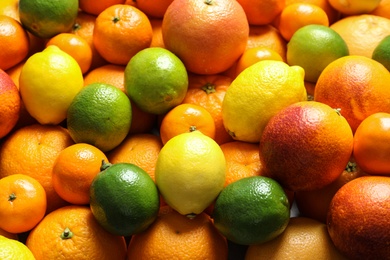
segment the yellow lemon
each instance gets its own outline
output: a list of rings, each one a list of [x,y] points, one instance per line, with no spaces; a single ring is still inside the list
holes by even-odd
[[[199,131],[195,131],[177,135],[168,141],[160,151],[156,165],[155,173],[156,183],[166,203],[181,214],[189,217],[193,217],[202,212],[210,205],[222,190],[225,182],[226,174],[226,163],[224,155],[219,145],[211,138],[203,134]]]
[[[271,60],[263,60],[250,66],[240,73],[228,88],[222,106],[222,113],[224,125],[229,134],[236,140],[256,143],[259,141],[265,126],[271,117],[288,105],[301,101],[307,100],[307,95],[304,83],[304,70],[299,66],[290,66],[284,62]]]
[[[5,260],[35,260],[35,258],[32,253],[27,246],[20,242],[20,241],[4,237],[4,236],[0,235],[0,259]]]
[[[51,124],[55,125],[60,123],[66,118],[68,108],[76,94],[82,89],[84,84],[82,72],[76,60],[64,51],[60,50],[57,46],[51,45],[42,51],[30,56],[24,65],[21,71],[19,80],[20,94],[27,110],[40,124]]]

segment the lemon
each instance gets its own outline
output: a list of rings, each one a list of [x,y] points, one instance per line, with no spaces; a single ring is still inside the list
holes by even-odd
[[[290,65],[298,65],[305,69],[305,80],[310,82],[315,83],[323,70],[329,63],[341,57],[349,55],[348,46],[341,36],[333,29],[323,25],[312,24],[299,28],[293,35],[287,45],[287,63]]]
[[[263,60],[250,66],[240,73],[231,84],[227,90],[222,105],[222,114],[224,125],[229,134],[236,140],[256,143],[259,142],[262,133],[265,126],[271,117],[286,106],[300,101],[307,100],[307,95],[304,83],[304,70],[298,66],[290,66],[281,61],[267,60]]]
[[[69,31],[73,25],[78,13],[78,0],[38,0],[19,0],[19,14],[20,20],[24,27],[35,36],[42,38],[50,38],[60,33]]]
[[[141,110],[154,114],[164,114],[174,107],[178,105],[183,101],[188,89],[188,77],[186,69],[183,63],[178,57],[168,50],[160,47],[153,47],[142,50],[132,57],[125,69],[125,88],[130,98]]]
[[[112,85],[103,83],[93,83],[86,86],[75,96],[70,105],[67,114],[67,127],[72,138],[76,143],[87,143],[95,146],[104,152],[111,150],[120,144],[126,137],[130,129],[132,117],[132,110],[129,98],[118,88]]]
[[[216,199],[212,215],[214,219],[215,227],[229,240],[237,244],[248,245],[267,242],[275,238],[283,232],[289,223],[290,215],[290,207],[287,195],[279,183],[270,178],[262,176],[253,176],[241,179],[226,186]]]
[[[16,240],[7,238],[1,235],[0,236],[0,259],[3,260],[35,260],[35,258],[29,248],[21,242]]]
[[[51,124],[55,125],[60,123],[66,118],[68,107],[77,93],[82,89],[84,84],[82,72],[78,64],[75,59],[65,52],[61,50],[56,46],[52,45],[47,47],[41,52],[36,53],[28,58],[21,70],[20,74],[19,83],[20,93],[25,106],[30,115],[34,118],[41,124]]]
[[[390,36],[387,36],[380,42],[374,50],[371,58],[377,61],[383,65],[390,71]]]
[[[150,176],[142,169],[134,164],[126,163],[109,164],[103,162],[102,167],[102,171],[93,179],[90,189],[90,207],[94,216],[101,225],[108,231],[114,234],[124,236],[129,236],[141,232],[147,228],[157,217],[159,209],[159,194],[156,185]]]
[[[199,214],[211,204],[223,188],[226,176],[226,163],[224,155],[218,144],[211,138],[198,131],[180,134],[172,138],[164,145],[159,154],[156,165],[155,173],[156,183],[160,192],[167,204],[177,211],[181,214],[193,217],[197,214]]]

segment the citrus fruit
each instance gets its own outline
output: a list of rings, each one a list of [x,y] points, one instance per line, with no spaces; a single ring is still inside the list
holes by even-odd
[[[347,0],[349,1],[341,0],[328,0],[331,6],[343,14],[349,15],[353,15],[366,14],[371,12],[372,11],[380,4],[381,0],[367,0],[363,1],[359,0]]]
[[[129,97],[140,109],[153,114],[164,114],[172,108],[181,103],[185,96],[188,86],[188,77],[186,68],[180,59],[170,51],[160,47],[151,47],[140,51],[130,60],[125,69],[125,88]]]
[[[38,0],[21,0],[19,3],[19,16],[21,22],[26,29],[34,35],[43,38],[50,38],[57,34],[69,31],[72,27],[78,12],[78,0],[61,1],[59,0],[54,1]]]
[[[167,9],[164,16],[162,26],[162,32],[165,48],[171,51],[179,57],[183,62],[188,71],[198,74],[214,74],[222,72],[229,68],[238,59],[245,49],[248,40],[249,28],[248,22],[244,11],[241,5],[237,1],[225,0],[178,0],[172,2]]]
[[[0,179],[0,196],[2,199],[0,202],[0,219],[2,220],[0,223],[0,228],[12,233],[20,233],[29,231],[37,225],[42,219],[46,213],[47,201],[45,189],[43,187],[37,180],[27,175],[21,174],[13,174]]]
[[[145,231],[139,234],[132,236],[128,248],[127,260],[166,259],[208,259],[212,260],[223,259],[227,259],[228,255],[228,245],[225,238],[219,233],[214,226],[211,218],[205,213],[198,214],[194,219],[190,219],[173,210],[168,206],[164,206],[160,211],[159,215],[153,224]]]
[[[88,85],[92,83],[103,83],[110,84],[118,88],[124,92],[125,92],[124,83],[124,76],[125,66],[112,64],[106,64],[102,66],[100,66],[91,70],[86,74],[84,76],[84,86]]]
[[[348,46],[341,36],[334,30],[324,25],[312,24],[301,27],[293,34],[287,45],[287,63],[290,65],[297,65],[302,67],[305,71],[305,80],[311,82],[316,82],[323,69],[331,62],[341,57],[349,55]]]
[[[262,176],[253,176],[241,179],[226,186],[217,197],[212,215],[214,220],[215,227],[229,240],[237,244],[246,245],[262,243],[274,239],[283,232],[289,222],[290,214],[290,206],[287,196],[279,183],[272,179]]]
[[[53,167],[52,174],[52,179],[53,187],[60,197],[72,204],[89,204],[90,199],[89,197],[91,184],[94,178],[100,171],[100,167],[103,160],[108,161],[106,155],[96,147],[89,144],[79,143],[67,147],[59,153]]]
[[[341,19],[330,25],[330,28],[337,32],[343,39],[347,44],[350,55],[361,55],[366,57],[371,58],[373,51],[382,39],[383,40],[386,36],[390,35],[390,19],[383,17],[370,14],[364,14],[360,15],[348,16]]]
[[[259,25],[270,24],[281,12],[285,6],[285,0],[238,0],[237,2],[242,6],[244,10],[250,25]]]
[[[18,259],[29,260],[35,260],[34,256],[27,246],[21,242],[13,239],[7,238],[1,235],[0,236],[0,259],[5,260],[14,260]]]
[[[390,253],[390,249],[388,241],[390,240],[390,228],[389,224],[390,214],[390,178],[382,176],[364,176],[356,179],[349,182],[340,188],[334,196],[330,205],[327,220],[327,225],[330,236],[337,249],[349,259],[385,259],[389,257]]]
[[[390,137],[390,113],[378,112],[366,117],[359,125],[354,135],[354,143],[353,154],[356,162],[362,170],[369,174],[376,175],[385,175],[390,177],[390,165],[389,161],[390,151],[390,147],[389,143]]]
[[[101,83],[92,83],[82,89],[74,98],[71,103],[67,112],[67,127],[72,138],[77,143],[87,143],[95,146],[104,152],[111,150],[120,144],[128,134],[131,125],[132,115],[130,100],[121,90],[109,84]]]
[[[102,170],[94,179],[91,185],[90,192],[90,207],[94,216],[101,225],[109,232],[117,235],[128,236],[144,231],[156,219],[159,208],[159,194],[156,185],[148,174],[141,168],[133,164],[127,163],[122,163],[112,164],[102,163]]]
[[[157,1],[143,0],[136,0],[137,5],[136,7],[138,8],[150,17],[159,18],[163,18],[164,15],[168,7],[173,1],[174,0],[163,0],[156,2]]]
[[[390,42],[390,35],[388,36],[387,36],[381,41],[379,43],[372,53],[372,57],[371,58],[379,62],[383,65],[390,71],[390,52],[389,48]]]
[[[323,103],[312,101],[305,101],[293,104],[287,107],[275,115],[268,123],[265,128],[260,141],[260,158],[263,168],[264,175],[275,179],[280,182],[284,188],[294,191],[319,189],[331,183],[337,179],[345,168],[352,154],[353,142],[353,136],[352,131],[347,121],[338,111]]]
[[[180,134],[172,138],[164,145],[159,154],[156,165],[155,173],[156,183],[160,192],[167,204],[180,213],[192,217],[204,211],[213,201],[222,190],[225,180],[226,163],[223,152],[218,144],[211,138],[198,131]]]
[[[307,100],[306,90],[304,84],[304,70],[298,66],[290,66],[281,61],[267,60],[263,60],[252,65],[240,73],[231,84],[228,88],[222,104],[222,113],[224,126],[231,136],[236,140],[250,142],[259,142],[261,136],[264,128],[270,118],[283,108],[296,102]]]
[[[322,73],[317,82],[314,91],[314,100],[328,105],[334,108],[340,108],[342,114],[347,120],[354,132],[363,119],[372,114],[378,112],[390,112],[390,91],[387,82],[390,82],[390,73],[383,65],[373,59],[358,55],[351,55],[340,58],[334,61],[327,66]]]
[[[18,8],[19,4],[19,0],[3,0],[0,4],[0,13],[1,15],[5,15],[14,18],[15,20],[19,20],[19,13]]]
[[[91,14],[95,16],[97,16],[106,9],[111,6],[117,4],[124,4],[125,2],[125,0],[107,0],[103,1],[85,0],[79,0],[79,5],[80,9],[89,14]]]
[[[42,221],[28,234],[26,244],[37,260],[50,259],[91,259],[114,260],[121,260],[125,259],[126,253],[126,243],[124,237],[113,235],[106,231],[95,219],[90,209],[86,206],[70,205],[58,209],[46,215]]]
[[[296,3],[304,3],[313,4],[318,6],[325,11],[327,15],[329,20],[329,24],[332,24],[339,19],[340,19],[340,13],[331,6],[328,0],[286,0],[286,6]]]
[[[129,61],[137,52],[150,46],[153,35],[153,31],[148,17],[141,11],[133,6],[121,4],[113,5],[103,10],[96,19],[93,34],[93,42],[95,47],[103,58],[110,63],[121,65],[126,65]]]
[[[8,232],[0,228],[0,235],[5,237],[8,238],[18,240],[19,237],[18,234]]]
[[[80,68],[75,59],[65,52],[60,49],[56,46],[50,45],[42,51],[30,56],[25,63],[20,73],[19,84],[20,93],[27,111],[41,124],[58,124],[65,120],[69,106],[75,96],[83,87],[83,76]]]
[[[371,14],[384,17],[390,19],[390,0],[381,0],[378,6],[372,11],[369,13]]]
[[[168,112],[163,118],[160,125],[160,131],[159,131],[161,139],[164,144],[173,137],[179,134],[188,132],[199,131],[213,139],[215,138],[215,125],[214,120],[210,113],[204,108],[198,105],[185,103],[187,104],[181,104],[175,107]]]
[[[34,178],[39,181],[46,191],[47,203],[47,213],[67,204],[54,190],[52,182],[52,171],[54,163],[59,153],[64,149],[74,143],[67,130],[59,125],[54,126],[48,125],[33,124],[19,128],[6,138],[2,143],[0,150],[0,178],[11,175],[23,173]]]
[[[0,53],[0,69],[6,70],[14,66],[20,62],[27,57],[29,50],[29,38],[27,33],[20,23],[13,18],[5,15],[0,15],[0,26],[2,29],[0,32],[0,47],[2,50]]]
[[[150,22],[152,26],[153,34],[152,41],[150,45],[150,47],[160,47],[164,48],[165,47],[162,34],[162,22],[163,20],[159,18],[150,18]]]
[[[252,245],[249,246],[245,256],[245,260],[270,259],[289,259],[293,256],[296,259],[323,259],[321,260],[333,259],[337,260],[345,259],[334,246],[330,238],[325,224],[309,218],[303,217],[292,217],[284,231],[281,235],[272,240],[265,243]]]
[[[2,101],[0,104],[0,116],[2,119],[0,122],[0,138],[2,138],[8,134],[14,128],[18,121],[20,113],[21,101],[18,89],[15,84],[11,78],[7,73],[0,69],[0,97]]]

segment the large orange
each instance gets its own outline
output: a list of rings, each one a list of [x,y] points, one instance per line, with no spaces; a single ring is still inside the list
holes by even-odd
[[[17,64],[27,57],[29,50],[29,37],[26,31],[18,21],[11,17],[4,15],[0,15],[0,50],[1,48],[0,57],[0,69],[6,70]]]
[[[136,0],[137,8],[138,8],[150,17],[159,18],[163,18],[164,15],[168,7],[173,1],[174,0],[161,0],[157,1],[149,0]]]
[[[21,173],[28,175],[39,181],[46,191],[47,199],[47,212],[51,212],[55,209],[67,204],[55,191],[52,182],[52,171],[54,163],[59,153],[64,149],[74,143],[66,129],[58,125],[57,126],[34,124],[19,129],[14,132],[5,139],[0,149],[0,178],[11,175]]]
[[[141,50],[150,46],[153,35],[152,27],[148,17],[141,10],[129,5],[119,5],[112,5],[100,13],[96,19],[93,34],[93,42],[96,48],[103,58],[110,63],[121,65],[126,65],[135,54]]]
[[[228,255],[227,241],[217,230],[214,226],[211,218],[205,213],[198,214],[195,218],[191,219],[178,213],[165,205],[161,210],[159,215],[153,224],[145,231],[132,237],[128,247],[128,253],[127,260],[168,259],[202,259],[217,260],[227,259]]]
[[[43,187],[36,179],[24,174],[13,174],[0,179],[0,220],[1,218],[0,228],[12,233],[20,233],[29,231],[37,225],[41,221],[45,214],[47,204],[46,193]]]
[[[320,102],[327,104],[334,108],[339,108],[342,114],[347,120],[354,132],[363,119],[372,114],[378,112],[390,112],[390,88],[387,86],[390,81],[390,73],[383,65],[376,61],[366,57],[357,55],[350,55],[338,59],[330,63],[322,72],[317,81],[314,91],[314,100]]]
[[[45,216],[43,220],[31,231],[27,238],[26,245],[32,252],[37,260],[52,259],[62,260],[69,259],[89,259],[112,260],[123,260],[126,256],[126,243],[123,237],[114,235],[106,231],[95,219],[89,207],[82,206],[71,205],[56,210]]]
[[[353,142],[353,135],[351,129],[346,120],[338,111],[323,103],[312,101],[303,101],[288,106],[272,117],[264,129],[260,142],[260,159],[263,167],[264,175],[273,178],[281,183],[284,188],[294,191],[313,190],[322,188],[336,180],[344,170],[352,154]]]
[[[11,78],[7,73],[0,69],[0,100],[1,98],[0,107],[0,139],[7,135],[15,126],[19,118],[20,113],[21,101],[20,95],[17,87]]]
[[[261,25],[270,24],[281,12],[285,6],[285,0],[237,0],[242,6],[245,11],[249,24],[254,25]]]
[[[340,188],[334,196],[330,205],[327,220],[328,231],[332,240],[336,247],[349,259],[388,259],[390,255],[390,248],[389,244],[390,238],[390,227],[389,223],[390,217],[390,178],[382,176],[363,176],[349,182]]]
[[[175,0],[168,8],[163,18],[162,31],[165,47],[179,57],[189,71],[199,74],[213,74],[222,72],[229,68],[240,56],[246,48],[249,32],[249,25],[244,11],[238,2],[229,0]]]
[[[214,119],[215,127],[215,131],[216,131],[214,140],[219,144],[234,140],[230,136],[225,129],[222,118],[222,102],[229,86],[232,81],[232,79],[226,76],[218,75],[201,75],[189,74],[189,84],[187,92],[185,97],[182,103],[189,103],[199,105],[205,108],[211,114]]]
[[[87,13],[97,16],[98,15],[102,12],[109,7],[113,5],[120,4],[124,4],[125,2],[125,0],[106,0],[102,1],[90,0],[79,0],[79,5],[80,9]]]

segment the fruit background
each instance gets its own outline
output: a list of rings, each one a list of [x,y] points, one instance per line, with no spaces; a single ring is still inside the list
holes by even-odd
[[[103,0],[0,0],[0,259],[284,259],[390,259],[390,0]]]

